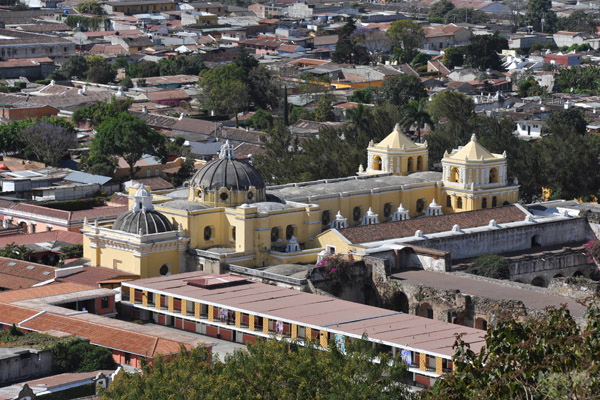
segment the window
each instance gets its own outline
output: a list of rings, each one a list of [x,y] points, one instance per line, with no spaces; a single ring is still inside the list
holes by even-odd
[[[146,176],[149,177],[150,177],[152,172],[150,168],[149,167],[146,171]]]
[[[336,247],[334,246],[327,245],[326,248],[326,252],[329,254],[335,255],[336,253]]]
[[[160,170],[161,169],[157,168],[155,170],[155,176],[160,176]]]
[[[423,212],[425,207],[426,201],[426,199],[418,199],[416,203],[416,211],[419,213]]]
[[[101,308],[105,309],[109,307],[109,297],[107,296],[101,298]]]
[[[360,221],[361,217],[361,207],[354,207],[353,212],[353,221],[357,222]]]
[[[496,207],[497,205],[497,198],[495,195],[492,199],[492,207]]]
[[[483,209],[487,208],[487,198],[483,198],[482,201],[482,207]]]
[[[247,194],[247,198],[248,200],[252,200],[254,196],[254,193],[252,192],[248,192]]]
[[[161,276],[165,276],[169,274],[169,266],[167,264],[163,264],[165,265],[162,265],[159,271],[159,272]]]
[[[231,238],[234,242],[236,239],[236,227],[232,227],[231,230]]]
[[[291,240],[292,236],[294,236],[294,226],[292,225],[288,225],[286,228],[286,240]]]
[[[331,218],[331,214],[330,210],[326,210],[322,212],[321,221],[323,226],[324,225],[329,225]]]
[[[392,212],[392,203],[386,203],[384,206],[383,210],[383,214],[385,218],[389,218],[391,216]]]
[[[457,200],[457,207],[458,209],[462,209],[463,207],[462,197],[458,197]]]
[[[213,234],[211,226],[206,226],[204,229],[204,240],[207,241],[211,240]]]
[[[222,201],[226,201],[228,198],[228,194],[227,192],[223,192],[220,194],[220,198]]]
[[[451,208],[452,206],[452,199],[450,195],[447,195],[446,200],[446,207]]]
[[[271,229],[271,241],[274,242],[278,241],[279,239],[279,228],[277,227],[275,227]]]

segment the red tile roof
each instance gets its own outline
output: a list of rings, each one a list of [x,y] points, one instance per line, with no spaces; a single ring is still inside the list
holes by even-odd
[[[112,280],[119,278],[118,283],[124,280],[137,279],[137,275],[109,268],[101,267],[93,267],[90,266],[84,267],[79,272],[63,277],[57,279],[57,282],[67,282],[98,287],[100,282]]]
[[[181,100],[188,99],[191,97],[182,89],[175,89],[173,90],[166,90],[160,91],[150,92],[146,94],[147,98],[151,101]]]
[[[0,292],[0,303],[10,303],[25,300],[33,299],[66,294],[90,290],[90,286],[74,283],[66,282],[64,283],[54,283],[42,286],[10,291]]]
[[[451,231],[454,225],[459,225],[460,229],[465,229],[488,225],[493,218],[498,224],[520,221],[525,219],[526,213],[516,206],[512,205],[498,208],[494,208],[429,217],[425,217],[402,221],[389,222],[372,225],[357,226],[339,230],[340,234],[353,243],[361,243],[407,237],[413,236],[417,230],[421,230],[424,235],[441,232]]]
[[[38,283],[49,280],[54,278],[55,274],[55,268],[26,261],[22,261],[4,257],[0,257],[0,288],[13,290],[16,289],[28,288]],[[27,235],[19,235],[23,236]]]
[[[83,237],[82,233],[58,230],[48,232],[46,231],[37,233],[27,234],[22,234],[0,237],[0,249],[11,243],[14,243],[18,245],[24,245],[45,242],[52,242],[56,241],[74,244],[83,244]]]
[[[71,212],[62,210],[54,209],[46,207],[35,205],[23,203],[19,203],[11,209],[14,211],[20,211],[26,213],[36,214],[41,215],[52,218],[67,220],[69,219]]]

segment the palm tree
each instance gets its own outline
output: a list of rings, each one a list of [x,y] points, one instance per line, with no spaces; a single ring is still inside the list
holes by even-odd
[[[421,143],[421,128],[429,124],[433,130],[434,124],[431,117],[427,111],[426,107],[427,101],[424,97],[419,100],[412,100],[407,104],[402,107],[402,116],[400,123],[403,129],[407,130],[414,125],[416,126],[417,141]]]

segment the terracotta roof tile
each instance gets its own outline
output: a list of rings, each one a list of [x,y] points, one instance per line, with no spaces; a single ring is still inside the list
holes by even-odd
[[[24,203],[20,203],[12,208],[12,210],[41,215],[53,218],[66,220],[70,219],[71,212],[62,210],[54,209],[46,207]]]
[[[27,288],[44,281],[55,278],[54,268],[45,265],[33,263],[28,261],[22,261],[4,257],[0,257],[0,288],[7,289],[16,289]]]
[[[81,291],[90,290],[90,286],[67,282],[65,283],[54,283],[42,286],[24,289],[6,291],[4,292],[0,292],[0,303],[10,303],[19,301],[39,298],[64,294],[73,293]]]
[[[90,267],[85,267],[79,272],[57,279],[57,282],[67,282],[98,287],[100,282],[111,280],[118,278],[124,278],[118,280],[119,282],[125,280],[134,279],[139,276],[118,270],[102,267]]]
[[[417,230],[421,230],[425,235],[440,232],[451,231],[454,224],[459,225],[461,229],[466,229],[481,226],[487,226],[492,218],[499,224],[519,221],[524,220],[526,214],[516,206],[505,206],[505,207],[485,209],[467,212],[463,212],[438,216],[417,218],[409,220],[383,223],[371,225],[358,226],[339,230],[340,234],[342,235],[352,243],[361,243],[413,236]]]
[[[17,306],[5,304],[0,304],[0,323],[9,324],[17,324],[24,320],[33,316],[39,313],[40,311],[31,309],[24,307]]]
[[[83,243],[83,237],[82,233],[58,230],[48,232],[46,231],[37,233],[6,236],[0,237],[0,248],[4,247],[10,243],[14,243],[18,245],[24,245],[45,242],[50,242],[57,241],[74,244],[79,244]]]

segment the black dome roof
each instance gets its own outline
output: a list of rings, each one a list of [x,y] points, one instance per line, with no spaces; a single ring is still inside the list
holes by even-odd
[[[174,229],[170,221],[162,214],[156,211],[140,210],[136,211],[130,211],[119,216],[113,224],[112,229],[135,234],[141,233],[146,234],[160,233],[174,230]]]
[[[244,161],[230,158],[221,158],[208,163],[202,168],[192,177],[190,185],[193,187],[204,187],[208,189],[217,189],[223,187],[228,189],[232,187],[235,190],[244,190],[252,186],[258,189],[265,188],[265,182],[257,170],[251,165]]]

